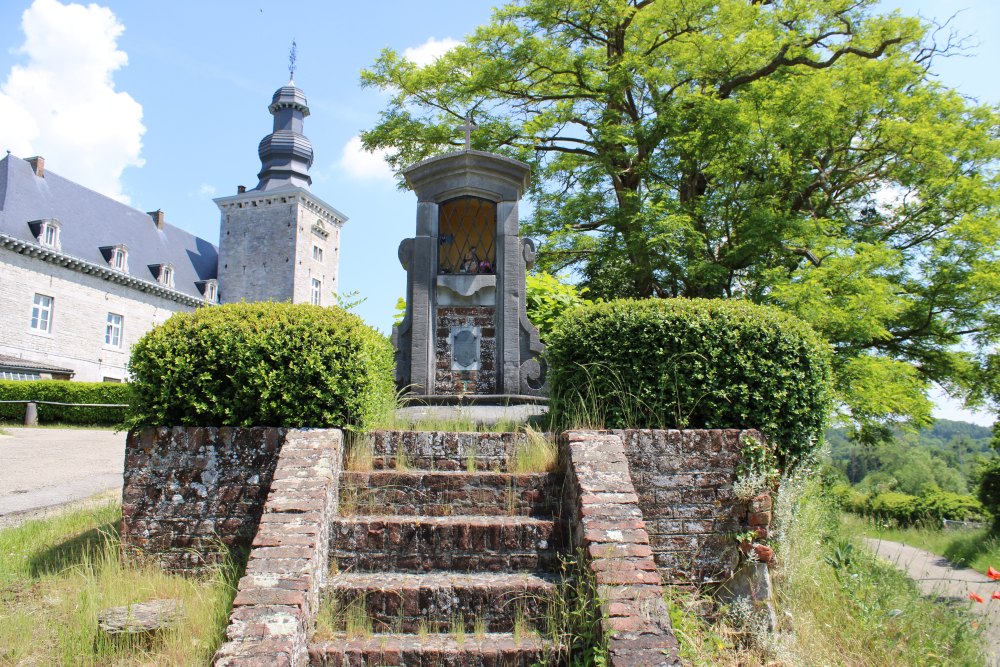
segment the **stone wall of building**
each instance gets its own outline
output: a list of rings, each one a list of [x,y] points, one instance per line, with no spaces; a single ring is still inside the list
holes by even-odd
[[[762,440],[760,432],[729,429],[693,430],[618,430],[610,432],[622,438],[632,478],[658,568],[666,583],[673,585],[696,585],[725,582],[740,565],[740,545],[734,537],[737,533],[754,532],[757,555],[761,561],[768,562],[773,554],[766,545],[771,517],[771,501],[767,492],[749,502],[736,499],[733,490],[743,437],[750,436]]]
[[[435,328],[436,361],[435,376],[435,394],[495,394],[497,390],[495,308],[491,306],[438,306],[436,310]],[[449,340],[453,327],[478,327],[480,335],[479,369],[461,371],[453,370]]]
[[[173,570],[196,569],[217,558],[222,544],[231,549],[249,549],[271,487],[276,464],[285,438],[286,429],[269,427],[240,428],[222,427],[143,428],[129,433],[126,442],[122,512],[122,536],[126,545],[158,558],[164,567]]]
[[[0,248],[0,311],[5,315],[0,320],[0,353],[75,370],[74,380],[83,381],[124,380],[130,347],[155,325],[165,321],[173,312],[193,310],[190,306],[75,270]],[[51,333],[46,334],[30,329],[33,299],[36,293],[52,297],[54,301]],[[104,344],[108,313],[123,315],[123,335],[120,346],[111,346]]]

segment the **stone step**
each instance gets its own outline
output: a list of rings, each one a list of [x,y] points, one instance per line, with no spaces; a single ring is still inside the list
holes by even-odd
[[[507,471],[508,461],[518,446],[522,446],[529,441],[525,433],[501,432],[382,431],[370,432],[369,437],[372,449],[373,466],[378,469],[399,468],[398,454],[402,453],[405,467],[430,470],[467,470],[472,463],[477,471]]]
[[[538,629],[546,627],[544,620],[556,589],[555,578],[548,574],[526,573],[488,573],[436,572],[420,574],[408,573],[361,573],[349,572],[332,576],[323,590],[328,604],[346,619],[346,610],[353,605],[360,605],[375,631],[415,633],[422,631],[437,632],[454,631],[459,622],[467,633],[478,629],[490,632],[513,632],[516,624]]]
[[[447,634],[375,634],[361,638],[338,636],[328,640],[314,642],[309,645],[310,664],[319,667],[429,667],[526,667],[537,664],[559,664],[549,657],[554,654],[553,643],[532,634],[517,636],[510,634],[486,633],[461,635]]]
[[[419,517],[400,515],[371,516],[337,517],[331,521],[330,568],[336,566],[338,572],[357,572],[400,571],[423,572],[437,570],[510,572],[521,570],[536,571],[556,566],[556,553],[563,541],[562,531],[558,523],[550,519],[519,516],[465,516]]]
[[[385,470],[368,472],[343,472],[340,481],[340,513],[347,516],[380,514],[442,516],[463,514],[536,516],[557,514],[563,475],[558,473],[525,473],[521,474],[482,472],[436,471],[405,471]]]

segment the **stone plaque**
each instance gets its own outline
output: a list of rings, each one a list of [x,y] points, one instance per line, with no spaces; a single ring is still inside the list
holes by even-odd
[[[478,370],[480,353],[480,339],[479,332],[472,328],[461,328],[452,331],[452,370]]]

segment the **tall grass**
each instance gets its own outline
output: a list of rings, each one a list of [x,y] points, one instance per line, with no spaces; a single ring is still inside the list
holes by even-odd
[[[167,574],[154,564],[123,558],[117,528],[121,515],[118,505],[106,505],[0,531],[0,664],[35,665],[184,665],[207,664],[222,640],[238,574],[231,564],[214,569],[207,577],[196,579]],[[98,634],[97,617],[101,609],[161,598],[180,599],[185,610],[181,622],[151,643],[111,643]]]
[[[818,481],[786,480],[779,495],[777,509],[780,523],[779,566],[775,573],[779,618],[785,619],[786,629],[792,632],[794,640],[780,646],[777,654],[793,664],[814,664],[882,666],[916,665],[984,666],[983,643],[970,616],[923,597],[916,586],[903,572],[883,561],[857,543],[842,524],[840,513],[832,499],[824,496]]]

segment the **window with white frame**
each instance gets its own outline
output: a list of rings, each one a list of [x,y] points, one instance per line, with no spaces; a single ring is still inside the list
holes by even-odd
[[[210,303],[215,303],[218,301],[217,284],[217,280],[210,280],[206,282],[204,294],[206,301]]]
[[[123,315],[108,312],[107,317],[105,339],[105,346],[116,347],[121,347],[123,338]]]
[[[38,240],[44,246],[58,250],[60,247],[60,229],[58,223],[53,220],[44,220],[40,226]]]
[[[0,380],[28,381],[41,379],[40,373],[34,372],[26,372],[11,370],[0,370]]]
[[[310,303],[316,305],[321,305],[321,301],[322,283],[320,279],[313,278],[311,282]]]
[[[174,288],[174,274],[172,265],[166,264],[160,266],[158,278],[158,282],[163,285],[170,288]]]
[[[317,245],[314,245],[312,251],[313,259],[322,262],[323,260],[323,248]]]
[[[54,305],[54,300],[52,297],[35,293],[33,301],[30,328],[36,331],[46,333],[50,333],[52,329],[52,324]]]
[[[128,270],[127,261],[127,248],[123,245],[122,245],[112,247],[110,262],[111,267],[117,270],[125,272]]]

